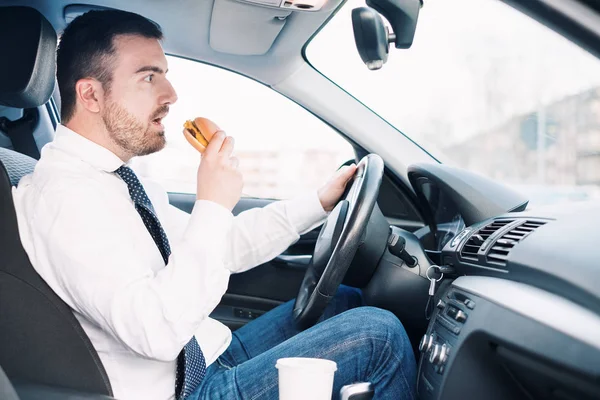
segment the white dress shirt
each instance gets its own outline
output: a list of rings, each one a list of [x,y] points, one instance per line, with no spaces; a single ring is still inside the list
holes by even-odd
[[[228,327],[208,317],[227,290],[230,273],[241,272],[272,259],[298,240],[299,236],[320,224],[326,216],[315,191],[297,199],[275,202],[261,209],[248,210],[235,217],[225,207],[210,201],[196,200],[192,213],[188,214],[170,205],[165,191],[153,182],[140,178],[170,242],[172,252],[166,266],[158,249],[133,205],[127,186],[114,172],[123,163],[114,153],[61,125],[57,129],[55,140],[44,147],[34,173],[23,178],[13,193],[22,243],[35,269],[48,284],[72,309],[99,355],[109,377],[115,397],[122,399],[174,399],[176,359],[185,344],[195,335],[209,365],[227,348],[232,338]]]

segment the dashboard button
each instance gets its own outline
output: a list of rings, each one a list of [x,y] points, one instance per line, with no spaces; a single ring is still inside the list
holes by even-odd
[[[440,359],[441,347],[440,345],[436,343],[433,347],[430,354],[429,361],[431,363],[435,365],[438,365]]]
[[[446,313],[450,318],[455,319],[457,312],[459,311],[458,308],[455,307],[451,305],[451,306],[448,307]]]
[[[422,338],[419,344],[419,351],[424,353],[426,345],[429,337],[429,335],[425,334]]]
[[[476,234],[472,236],[471,239],[474,243],[478,245],[482,245],[485,241],[485,240],[481,235],[477,234]]]
[[[449,348],[446,344],[440,345],[436,343],[433,348],[430,355],[429,361],[436,366],[440,367],[444,365],[447,360],[448,356]]]
[[[447,344],[443,344],[440,351],[439,365],[442,366],[444,365],[447,360],[449,352],[449,346],[448,348]]]
[[[468,299],[467,298],[464,302],[465,306],[469,308],[469,309],[473,309],[475,308],[475,304],[472,300]]]
[[[457,335],[460,333],[460,328],[456,325],[446,320],[446,318],[440,317],[437,318],[438,323],[448,330],[453,333]]]
[[[438,302],[436,306],[438,309],[442,310],[446,307],[446,303],[442,300],[440,300],[442,299],[438,300]]]
[[[429,335],[425,334],[421,340],[420,344],[419,345],[419,351],[423,352],[424,353],[428,352],[431,348],[433,344],[433,334]]]
[[[433,345],[434,336],[433,333],[429,336],[425,350],[425,352],[426,352],[430,351]]]
[[[468,315],[461,310],[458,310],[454,316],[454,319],[457,321],[462,323],[462,322],[466,321]]]

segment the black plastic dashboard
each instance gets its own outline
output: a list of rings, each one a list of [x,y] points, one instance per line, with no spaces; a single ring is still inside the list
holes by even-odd
[[[507,213],[465,228],[446,244],[441,255],[444,265],[452,265],[459,276],[447,290],[440,291],[435,299],[436,309],[420,346],[419,399],[562,399],[583,400],[600,399],[600,265],[597,254],[600,237],[600,205],[588,204],[566,209],[552,208],[516,213]]]
[[[416,233],[429,256],[435,255],[437,263],[454,267],[453,282],[436,293],[434,312],[419,347],[420,353],[418,392],[420,399],[600,399],[600,263],[597,258],[600,247],[600,204],[586,203],[526,210],[527,201],[509,189],[469,172],[440,165],[418,165],[409,168],[409,178],[426,211],[427,227]]]
[[[441,165],[421,164],[409,167],[409,178],[426,211],[429,234],[421,237],[423,248],[439,253],[437,262],[455,267],[458,275],[484,275],[523,282],[563,296],[600,314],[600,265],[597,252],[600,248],[600,204],[587,203],[526,210],[527,200],[521,195],[502,185],[470,172]]]
[[[478,275],[493,276],[525,283],[551,292],[573,301],[595,312],[600,314],[600,263],[597,258],[600,247],[600,204],[589,203],[570,208],[549,208],[501,215],[466,228],[446,244],[442,252],[443,263],[455,267],[459,275]]]
[[[462,399],[511,400],[552,399],[590,400],[600,398],[600,320],[598,315],[561,297],[522,283],[491,277],[469,276],[456,279],[449,289],[440,293],[436,300],[437,307],[427,331],[420,344],[421,357],[419,367],[418,395],[421,400]]]

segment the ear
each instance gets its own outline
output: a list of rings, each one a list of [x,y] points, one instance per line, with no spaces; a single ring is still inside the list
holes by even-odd
[[[76,96],[76,100],[79,105],[88,111],[94,113],[99,113],[104,102],[104,91],[101,83],[95,79],[91,78],[84,78],[77,81],[75,86]]]

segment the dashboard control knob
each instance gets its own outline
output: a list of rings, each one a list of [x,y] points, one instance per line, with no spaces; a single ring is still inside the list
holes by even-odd
[[[433,342],[433,334],[431,335],[425,334],[421,340],[419,346],[419,351],[425,353],[431,349]]]
[[[446,362],[448,358],[449,352],[449,346],[448,348],[447,344],[443,344],[440,350],[440,354],[439,361],[438,365],[443,366]]]
[[[441,351],[441,346],[437,343],[432,347],[429,359],[430,363],[431,363],[435,365],[439,364],[440,357]]]
[[[449,348],[447,344],[440,345],[436,343],[433,347],[430,354],[429,361],[436,366],[440,366],[444,365],[448,358],[450,348]]]
[[[424,352],[424,349],[429,335],[425,334],[422,338],[419,344],[419,350],[420,352]]]
[[[484,244],[482,243],[486,240],[481,236],[482,235],[476,234],[471,237],[471,238],[474,243],[478,245]]]
[[[454,318],[455,318],[455,320],[462,323],[463,322],[467,319],[467,314],[460,310],[458,310]]]
[[[443,310],[445,308],[446,304],[442,299],[439,299],[437,304],[436,305],[437,308],[441,310]]]

